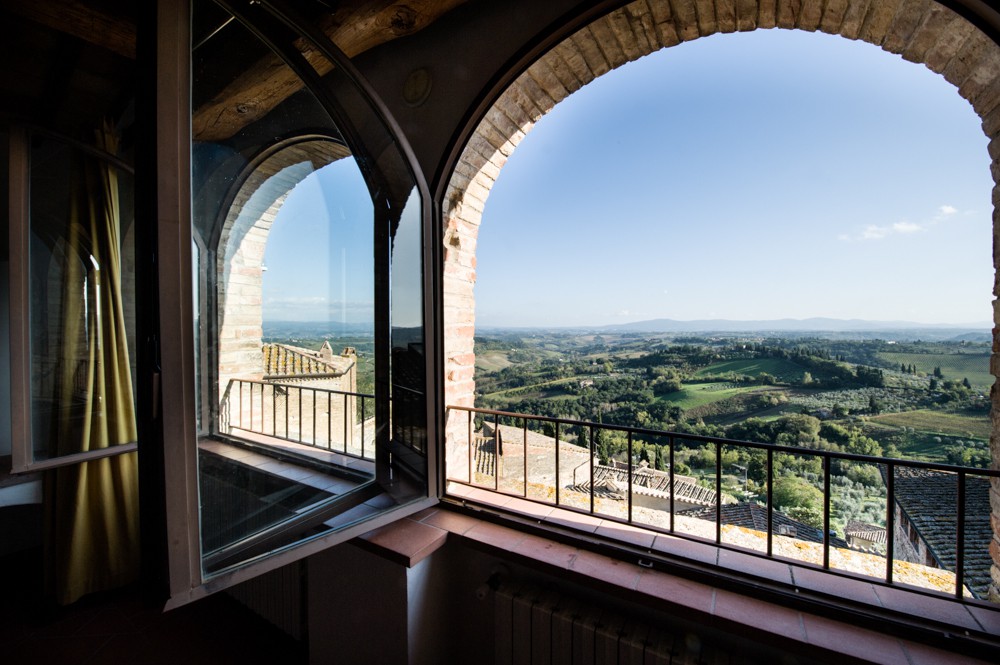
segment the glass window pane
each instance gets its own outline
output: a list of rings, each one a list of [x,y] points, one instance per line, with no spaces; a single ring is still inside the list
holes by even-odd
[[[426,495],[422,277],[422,204],[406,164],[371,104],[347,75],[331,66],[321,51],[274,21],[266,7],[253,6],[235,18],[210,2],[195,2],[193,30],[193,229],[195,248],[201,413],[199,447],[203,568],[210,574],[350,525]]]
[[[37,134],[32,137],[30,159],[30,310],[31,424],[33,456],[36,461],[134,442],[137,438],[134,405],[135,365],[135,261],[131,174],[112,160],[118,144],[112,129],[101,133],[96,152],[85,151],[58,140]]]

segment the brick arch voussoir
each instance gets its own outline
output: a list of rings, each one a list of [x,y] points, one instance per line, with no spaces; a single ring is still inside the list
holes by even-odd
[[[445,392],[447,404],[472,406],[474,398],[475,247],[483,210],[490,191],[509,156],[538,119],[572,93],[603,74],[657,50],[717,33],[776,28],[817,31],[867,42],[914,63],[922,64],[951,82],[981,118],[984,133],[988,138],[994,188],[994,269],[1000,267],[1000,97],[1000,47],[967,20],[934,0],[637,0],[597,20],[568,37],[535,62],[500,95],[467,144],[449,184],[445,206]],[[992,599],[1000,601],[1000,483],[994,481],[991,496],[994,530]],[[993,392],[991,448],[994,468],[1000,467],[1000,389]],[[990,366],[994,376],[1000,376],[1000,306],[994,301],[994,355]],[[1000,276],[995,282],[994,295],[1000,297]]]

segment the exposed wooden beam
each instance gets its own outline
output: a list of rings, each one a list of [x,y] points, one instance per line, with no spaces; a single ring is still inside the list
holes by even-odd
[[[195,139],[201,141],[224,140],[266,114],[302,87],[302,81],[276,56],[268,56],[249,66],[244,73],[195,111],[192,124]],[[398,38],[418,32],[455,7],[467,0],[364,0],[344,3],[320,25],[324,33],[349,57]],[[333,66],[309,44],[298,43],[303,55],[321,75],[328,73]]]
[[[43,25],[59,32],[65,33],[133,60],[136,52],[136,26],[132,21],[108,14],[75,0],[47,0],[27,3],[23,0],[0,0],[0,9]]]

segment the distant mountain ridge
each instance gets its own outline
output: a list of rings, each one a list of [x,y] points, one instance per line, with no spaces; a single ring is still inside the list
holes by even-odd
[[[619,332],[787,332],[850,332],[873,331],[925,330],[945,330],[979,332],[991,330],[992,325],[988,323],[942,324],[932,324],[903,321],[876,321],[857,319],[839,319],[819,317],[803,319],[751,320],[747,321],[720,319],[683,321],[671,319],[658,319],[594,327],[595,329]]]

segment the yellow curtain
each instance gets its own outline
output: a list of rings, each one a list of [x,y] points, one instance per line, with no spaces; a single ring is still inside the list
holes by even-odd
[[[122,297],[118,177],[114,165],[87,155],[78,169],[79,182],[72,184],[67,258],[63,273],[63,317],[57,455],[94,450],[136,441],[137,436],[131,376]],[[68,604],[89,593],[122,586],[138,578],[139,560],[138,483],[136,453],[130,453],[64,467],[46,473],[48,591],[59,603]],[[110,127],[98,132],[97,146],[111,155],[117,154],[117,141]]]

